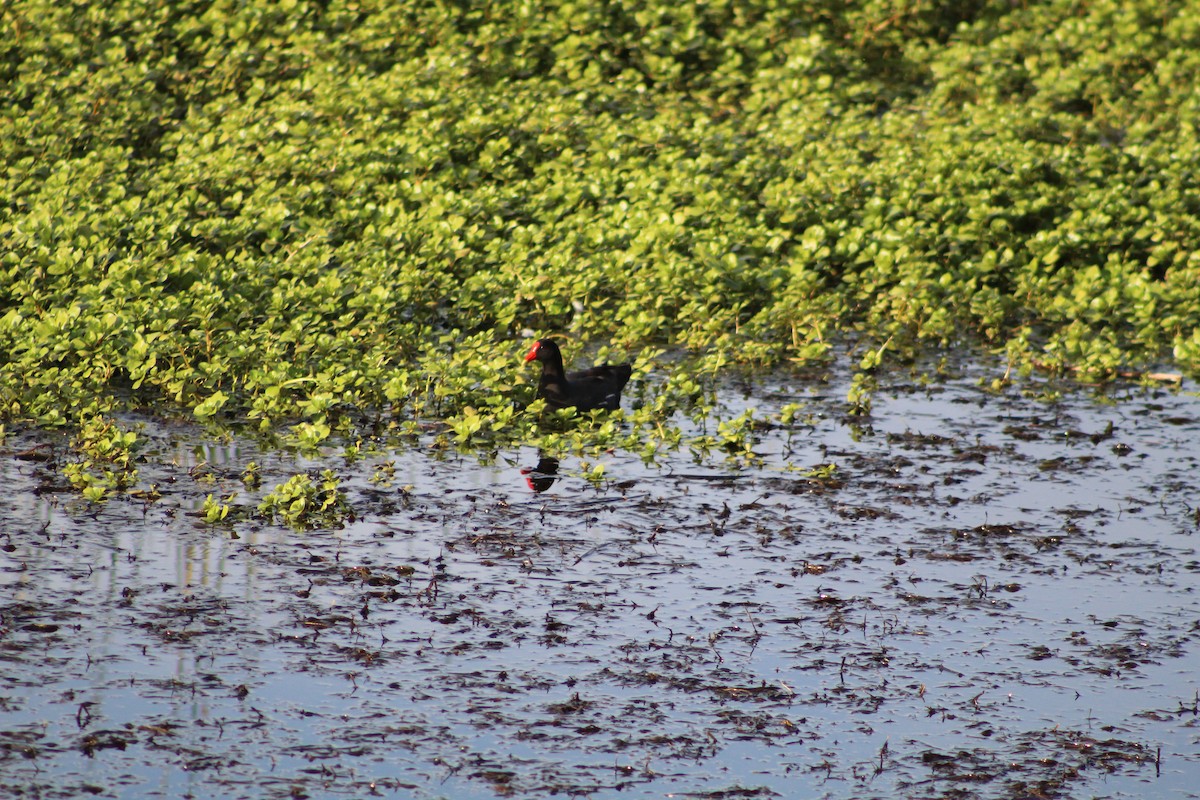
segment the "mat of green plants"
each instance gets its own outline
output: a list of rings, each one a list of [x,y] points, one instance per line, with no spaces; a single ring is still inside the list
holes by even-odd
[[[1195,571],[1195,378],[1200,369],[1200,13],[1194,2],[927,0],[492,3],[11,1],[0,7],[0,671],[0,783],[27,797],[152,795],[687,796],[1196,796]],[[521,355],[544,335],[557,336],[571,365],[631,361],[634,373],[618,412],[547,412]]]
[[[617,3],[155,2],[81,3],[15,0],[0,15],[0,415],[69,425],[119,407],[176,406],[197,416],[272,425],[301,419],[316,440],[363,409],[387,409],[391,420],[482,414],[485,428],[513,428],[511,395],[529,400],[529,385],[509,369],[524,332],[567,334],[602,357],[635,358],[643,375],[658,348],[684,349],[694,361],[667,389],[733,361],[761,364],[819,360],[846,334],[900,359],[921,347],[969,344],[1006,352],[1018,369],[1038,365],[1076,370],[1089,379],[1171,360],[1190,373],[1200,367],[1200,103],[1200,17],[1194,3],[1153,1],[789,2]]]

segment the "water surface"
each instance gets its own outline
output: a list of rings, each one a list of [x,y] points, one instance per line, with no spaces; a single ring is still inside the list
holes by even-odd
[[[1051,403],[1019,390],[989,394],[970,372],[929,387],[894,379],[865,419],[845,415],[845,387],[780,376],[720,392],[724,417],[751,407],[765,420],[789,402],[805,403],[802,419],[757,430],[753,458],[676,451],[651,464],[620,451],[604,457],[606,481],[584,481],[579,459],[564,455],[554,476],[529,447],[487,460],[421,446],[379,452],[348,464],[338,450],[316,459],[260,450],[249,440],[212,441],[201,430],[147,420],[139,487],[155,484],[163,497],[152,503],[122,497],[94,507],[65,490],[56,468],[67,456],[65,443],[44,432],[11,431],[0,455],[0,760],[0,781],[25,797],[556,797],[1198,797],[1200,781],[1198,514],[1200,402],[1188,393],[1129,387],[1099,399],[1079,390]],[[337,529],[294,531],[250,513],[264,492],[298,472],[323,469],[339,474],[357,518]],[[195,514],[206,495],[235,492],[247,512],[229,525],[207,525]],[[250,459],[262,464],[263,488],[247,491],[239,476]],[[18,457],[36,443],[51,444],[50,462]],[[371,480],[390,461],[392,482]]]

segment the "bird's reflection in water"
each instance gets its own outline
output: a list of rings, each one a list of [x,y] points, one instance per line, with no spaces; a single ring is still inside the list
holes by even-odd
[[[559,460],[555,458],[542,456],[539,460],[537,466],[533,468],[522,468],[521,472],[531,490],[538,493],[544,492],[556,482],[559,465]]]

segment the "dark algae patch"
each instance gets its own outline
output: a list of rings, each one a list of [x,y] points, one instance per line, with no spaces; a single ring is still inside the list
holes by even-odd
[[[969,374],[929,387],[883,375],[868,418],[845,414],[845,387],[773,374],[742,390],[720,386],[715,417],[756,421],[735,450],[682,447],[649,462],[625,452],[551,456],[526,446],[483,458],[440,447],[434,430],[398,449],[382,442],[302,454],[187,426],[125,416],[119,424],[138,433],[137,480],[129,491],[94,504],[63,488],[58,465],[72,454],[68,434],[10,429],[3,443],[0,555],[0,779],[16,797],[140,796],[691,797],[1196,797],[1199,605],[1196,598],[1197,404],[1194,397],[1161,389],[1112,388],[1104,399],[1069,393],[1047,402],[1048,384],[994,395]],[[298,475],[336,484],[339,514],[291,521],[262,501]]]

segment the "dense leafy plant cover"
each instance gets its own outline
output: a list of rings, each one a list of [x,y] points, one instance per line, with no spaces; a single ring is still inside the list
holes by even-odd
[[[1200,94],[1200,16],[1194,4],[1156,0],[910,2],[906,0],[426,3],[119,0],[108,4],[14,0],[0,16],[0,418],[74,425],[126,406],[175,403],[204,419],[293,425],[298,444],[317,443],[356,414],[383,411],[397,425],[432,417],[451,422],[447,442],[532,434],[537,416],[519,408],[532,397],[533,375],[518,362],[530,333],[567,335],[571,352],[637,359],[637,424],[656,425],[675,409],[705,409],[704,380],[731,362],[815,361],[844,335],[869,344],[863,368],[922,346],[973,342],[1007,350],[1015,365],[1066,365],[1097,375],[1170,357],[1188,371],[1200,369]],[[693,354],[665,383],[643,381],[666,348]]]

